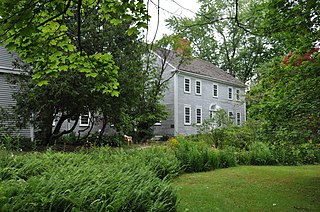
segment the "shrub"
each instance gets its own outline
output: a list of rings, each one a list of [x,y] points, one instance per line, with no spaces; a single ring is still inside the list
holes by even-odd
[[[255,142],[257,143],[253,143],[249,146],[249,150],[250,164],[253,165],[271,165],[273,160],[272,153],[267,144],[265,143],[259,142]]]
[[[175,149],[174,148],[176,156],[182,165],[182,169],[186,172],[198,172],[212,170],[221,167],[228,167],[236,165],[236,159],[234,155],[234,151],[229,151],[229,149],[223,150],[217,150],[212,148],[207,144],[199,142],[194,142],[184,138],[185,137],[178,137],[179,143]]]
[[[176,177],[181,171],[181,165],[175,154],[173,150],[169,148],[159,146],[161,147],[152,147],[137,151],[135,151],[135,155],[140,159],[142,164],[145,164],[149,166],[152,171],[161,179],[170,179]]]
[[[227,147],[222,150],[219,150],[219,166],[220,168],[224,168],[233,167],[237,165],[236,150],[234,147]]]

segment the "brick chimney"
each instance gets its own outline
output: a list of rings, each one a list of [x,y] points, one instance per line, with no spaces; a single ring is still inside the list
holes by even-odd
[[[184,38],[180,38],[177,42],[175,46],[175,51],[176,51],[183,56],[186,56],[184,55],[189,54],[189,52],[184,52],[184,48],[186,47],[190,47],[190,42],[185,36]]]

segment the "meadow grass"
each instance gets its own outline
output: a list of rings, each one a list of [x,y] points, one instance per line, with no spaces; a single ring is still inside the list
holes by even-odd
[[[186,174],[181,176],[174,181],[174,185],[177,191],[178,199],[178,211],[274,211],[320,211],[320,165],[309,166],[258,166],[243,166],[225,169],[220,169],[209,172]]]

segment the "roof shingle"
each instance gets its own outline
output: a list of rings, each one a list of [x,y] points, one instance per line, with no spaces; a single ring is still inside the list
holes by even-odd
[[[181,64],[181,57],[178,57],[176,53],[172,51],[165,49],[160,49],[156,50],[156,52],[161,58],[166,59],[168,63],[169,63],[179,70],[192,73],[210,77],[219,80],[224,81],[231,84],[243,87],[245,87],[245,84],[231,75],[227,73],[213,64],[207,61],[198,58],[194,58]]]

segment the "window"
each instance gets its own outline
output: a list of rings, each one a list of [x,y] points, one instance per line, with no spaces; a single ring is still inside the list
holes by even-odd
[[[236,121],[237,125],[240,125],[241,123],[241,114],[239,113],[237,113]]]
[[[86,114],[82,114],[80,117],[80,121],[79,126],[84,127],[89,126],[89,121],[90,123],[89,118],[90,120],[90,114],[88,113]]]
[[[59,117],[56,115],[55,115],[52,125],[54,128],[59,120]]]
[[[195,83],[195,94],[197,95],[201,95],[202,91],[201,82],[200,80],[196,80]]]
[[[216,113],[221,107],[215,104],[212,104],[209,109],[209,116],[211,119],[214,118],[214,117]]]
[[[218,84],[213,84],[213,97],[218,97]]]
[[[236,100],[239,101],[240,101],[240,89],[236,89]]]
[[[184,92],[186,93],[190,93],[190,89],[191,91],[190,86],[190,80],[191,82],[190,78],[184,78]]]
[[[233,88],[232,87],[228,87],[228,99],[231,100],[233,99]]]
[[[196,123],[197,125],[201,125],[202,123],[202,108],[198,106],[196,108]]]
[[[231,122],[235,122],[233,121],[234,119],[234,115],[232,111],[229,111],[228,113],[228,117]]]
[[[187,125],[191,125],[191,106],[189,105],[185,105],[184,108],[184,124]]]
[[[160,121],[156,121],[158,122],[154,123],[154,126],[161,126],[162,124],[162,122]]]

